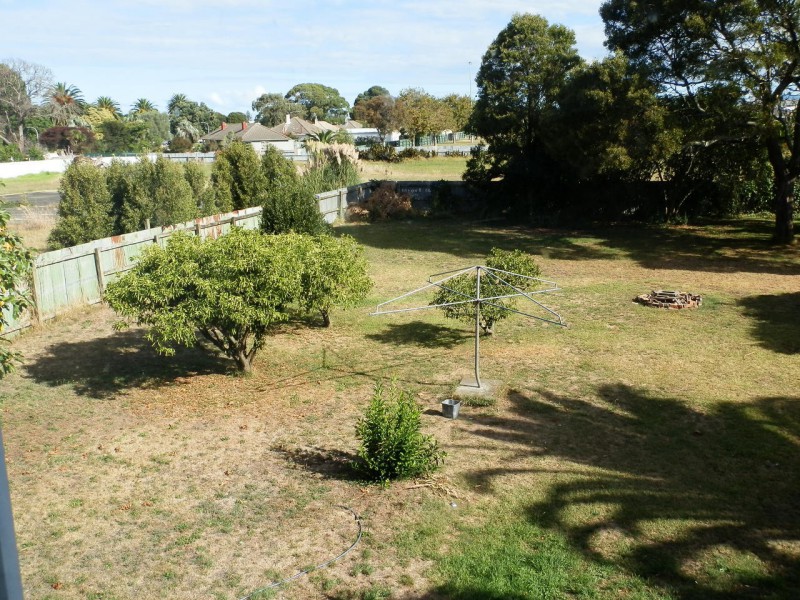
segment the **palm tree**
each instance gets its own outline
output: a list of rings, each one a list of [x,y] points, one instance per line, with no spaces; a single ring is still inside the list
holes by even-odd
[[[141,114],[156,111],[156,106],[149,100],[145,98],[138,98],[134,104],[131,109],[131,114]]]
[[[171,115],[175,110],[188,102],[187,95],[178,93],[172,96],[168,104],[168,111]]]
[[[80,89],[75,86],[67,84],[62,82],[58,82],[48,91],[46,103],[51,116],[56,126],[74,126],[80,121],[79,117],[83,112],[85,104]]]
[[[325,129],[311,135],[310,138],[321,143],[325,144],[329,144],[335,142],[334,137],[337,132],[330,130]]]
[[[107,96],[98,97],[94,104],[96,108],[101,109],[105,109],[109,111],[116,116],[119,116],[120,112],[120,105],[114,100]]]

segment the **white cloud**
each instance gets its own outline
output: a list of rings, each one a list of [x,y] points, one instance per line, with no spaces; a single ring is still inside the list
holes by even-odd
[[[405,87],[420,87],[436,94],[465,93],[487,47],[515,12],[538,12],[551,22],[559,22],[575,29],[581,53],[589,59],[604,56],[602,24],[597,13],[602,0],[339,0],[296,2],[265,0],[142,0],[124,5],[98,0],[73,0],[68,3],[49,0],[3,3],[4,31],[0,43],[0,56],[13,55],[51,68],[57,80],[79,86],[88,99],[108,94],[126,106],[140,97],[149,97],[163,108],[171,95],[179,92],[223,112],[249,109],[251,102],[264,91],[284,93],[295,83],[317,82],[337,88],[348,101],[372,85],[383,85],[395,94]]]

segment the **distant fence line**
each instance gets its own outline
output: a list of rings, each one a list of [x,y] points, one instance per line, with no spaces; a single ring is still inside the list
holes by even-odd
[[[178,232],[186,232],[204,239],[215,239],[228,233],[234,226],[249,229],[259,229],[262,210],[260,206],[199,218],[175,225],[153,228],[106,238],[71,247],[40,254],[34,261],[29,292],[33,300],[33,308],[12,321],[10,311],[3,313],[10,325],[4,334],[11,334],[52,319],[77,306],[96,304],[101,301],[106,286],[134,266],[136,259],[146,247],[156,244],[164,246],[169,237]],[[327,223],[345,220],[348,205],[360,203],[378,186],[375,181],[333,190],[316,195],[320,212]],[[397,192],[409,195],[416,209],[429,210],[432,188],[437,182],[422,181],[396,182]],[[466,189],[461,182],[449,182],[457,196],[464,197]]]
[[[102,239],[71,247],[44,253],[35,258],[29,292],[33,300],[33,307],[13,321],[9,310],[4,315],[10,323],[4,334],[11,334],[54,318],[76,306],[95,304],[101,301],[106,286],[132,267],[144,248],[156,244],[163,246],[170,236],[178,232],[187,232],[203,239],[216,238],[226,234],[235,226],[256,230],[260,225],[262,207],[253,207],[232,212],[205,217],[170,226],[152,228]],[[373,185],[368,183],[317,194],[320,212],[328,224],[345,217],[347,206],[362,200]]]
[[[7,179],[27,175],[42,173],[64,173],[72,161],[74,156],[63,156],[61,157],[42,160],[7,162],[0,163],[0,179]],[[453,142],[468,140],[466,134],[460,132],[455,134],[435,136],[424,136],[419,139],[419,144],[415,146],[411,140],[401,140],[396,144],[398,148],[414,148],[442,155],[457,153],[469,154],[473,146],[467,145],[457,145]],[[216,152],[158,153],[151,153],[141,154],[127,153],[111,156],[101,156],[85,155],[92,159],[108,166],[112,161],[131,162],[138,162],[143,156],[154,162],[158,156],[177,162],[193,162],[214,163]],[[284,157],[293,161],[308,161],[308,152],[302,148],[297,148],[296,152],[283,152]],[[360,150],[367,146],[358,146]]]

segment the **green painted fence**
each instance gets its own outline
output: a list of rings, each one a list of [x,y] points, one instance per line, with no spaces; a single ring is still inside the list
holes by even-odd
[[[136,259],[145,247],[155,244],[164,245],[170,236],[180,231],[191,233],[205,239],[219,237],[228,233],[234,226],[253,229],[260,227],[261,207],[254,207],[232,212],[205,217],[166,227],[158,227],[103,239],[72,247],[40,254],[34,261],[30,293],[34,304],[33,309],[22,314],[19,319],[12,321],[9,312],[3,313],[9,325],[4,334],[13,334],[33,325],[49,320],[75,307],[99,303],[106,285],[134,266]],[[317,195],[320,212],[328,223],[339,219],[344,221],[347,205],[361,201],[371,188],[371,184],[361,184],[356,186],[334,190]]]

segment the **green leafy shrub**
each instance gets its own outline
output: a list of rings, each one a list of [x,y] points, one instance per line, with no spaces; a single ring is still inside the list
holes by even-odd
[[[444,452],[439,449],[437,441],[432,436],[421,433],[421,409],[414,400],[412,394],[393,385],[386,388],[379,382],[375,387],[371,401],[364,415],[356,424],[356,436],[361,441],[355,466],[356,470],[372,481],[379,482],[422,476],[435,470],[444,458]]]
[[[524,291],[529,291],[536,287],[537,282],[529,278],[539,277],[541,271],[532,256],[519,250],[509,251],[493,248],[485,260],[485,267],[509,272],[507,273],[483,273],[481,277],[481,297],[486,298],[506,295],[514,292],[507,284]],[[452,303],[475,297],[477,285],[474,271],[453,278],[444,283],[431,302],[432,305]],[[494,334],[494,327],[496,322],[508,317],[515,306],[515,298],[504,298],[481,304],[480,327],[486,335]],[[441,307],[446,317],[473,323],[475,316],[474,303],[468,302]]]
[[[430,158],[436,155],[436,151],[428,151],[415,148],[411,147],[412,148],[406,148],[397,154],[400,160]]]
[[[72,246],[107,237],[112,235],[114,223],[112,199],[107,185],[106,172],[88,160],[76,158],[65,171],[59,186],[60,200],[58,208],[58,220],[48,239],[50,246],[56,248]]]
[[[335,237],[327,235],[322,235],[314,238],[304,262],[304,269],[302,277],[302,302],[307,310],[317,312],[321,315],[323,326],[330,327],[330,313],[333,306],[344,307],[351,306],[365,297],[372,286],[372,282],[367,273],[368,267],[363,248],[350,236]]]
[[[175,136],[170,140],[169,145],[169,152],[179,153],[188,152],[192,150],[193,144],[191,140],[183,136]]]
[[[24,309],[31,305],[31,299],[28,294],[20,291],[30,274],[32,260],[30,252],[26,249],[17,235],[8,231],[7,227],[10,217],[0,197],[0,247],[2,251],[0,255],[0,378],[10,372],[14,361],[19,359],[18,354],[7,350],[4,346],[7,340],[2,337],[3,331],[9,324],[12,319],[16,319]]]
[[[360,156],[363,160],[374,161],[380,161],[394,163],[402,161],[395,148],[391,146],[386,146],[379,144],[371,145],[367,150],[361,152]]]
[[[301,291],[300,279],[309,241],[307,237],[297,235],[265,236],[256,231],[234,228],[228,235],[204,241],[181,232],[170,237],[166,247],[150,246],[140,256],[133,269],[107,287],[104,300],[122,317],[150,327],[146,336],[158,352],[167,356],[174,355],[176,346],[196,345],[198,332],[226,356],[234,360],[239,371],[248,373],[272,326],[289,318],[288,305],[299,299]]]
[[[19,161],[24,160],[24,156],[16,145],[12,144],[8,144],[0,143],[0,162],[15,162]]]

